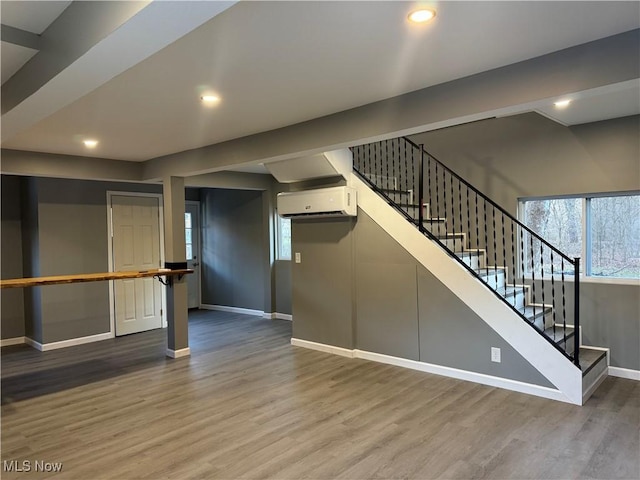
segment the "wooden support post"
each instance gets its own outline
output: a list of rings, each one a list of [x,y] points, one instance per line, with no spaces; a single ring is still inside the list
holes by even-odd
[[[165,267],[170,268],[186,268],[185,226],[184,222],[185,204],[185,194],[184,179],[180,177],[165,177],[163,181],[165,252]],[[185,277],[174,277],[172,284],[166,288],[167,302],[167,317],[168,329],[167,356],[176,358],[190,355],[188,340],[188,305],[187,282]]]

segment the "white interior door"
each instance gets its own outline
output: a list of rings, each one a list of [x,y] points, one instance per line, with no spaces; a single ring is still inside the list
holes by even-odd
[[[200,305],[200,223],[199,202],[187,201],[185,208],[185,227],[186,255],[187,265],[189,269],[193,269],[194,273],[186,276],[187,280],[188,296],[188,308],[198,308]]]
[[[145,270],[160,268],[161,259],[160,250],[160,199],[156,197],[111,195],[112,219],[113,271]],[[115,335],[125,335],[162,327],[162,291],[160,283],[152,277],[114,281]]]

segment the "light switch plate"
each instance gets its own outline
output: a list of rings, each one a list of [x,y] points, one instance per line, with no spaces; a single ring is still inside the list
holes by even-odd
[[[295,252],[295,263],[299,264],[300,262],[301,264],[301,253],[299,252]]]
[[[491,347],[491,360],[492,362],[501,363],[501,352],[500,348],[495,347]]]

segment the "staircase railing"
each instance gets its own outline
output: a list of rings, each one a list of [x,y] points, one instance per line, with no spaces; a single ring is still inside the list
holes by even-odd
[[[579,368],[579,290],[580,258],[572,258],[560,251],[418,145],[405,138],[396,138],[353,147],[354,168],[361,178],[389,203],[419,228],[422,233],[442,246],[450,256],[459,262]]]

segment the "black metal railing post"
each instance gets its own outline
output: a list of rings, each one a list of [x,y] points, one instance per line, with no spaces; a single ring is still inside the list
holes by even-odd
[[[580,269],[580,258],[574,258],[574,274],[575,278],[574,285],[574,333],[574,364],[580,369],[579,356],[580,339],[579,298],[579,291]]]
[[[423,186],[424,188],[424,157],[425,151],[423,145],[420,145],[420,161],[419,165],[418,194],[418,208],[419,212],[418,219],[418,227],[420,232],[424,233],[424,211],[423,207],[424,199]]]

